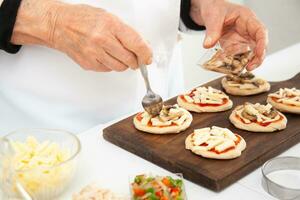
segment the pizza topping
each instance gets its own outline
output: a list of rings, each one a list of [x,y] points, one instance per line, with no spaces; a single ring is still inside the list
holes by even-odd
[[[226,55],[225,51],[218,49],[212,58],[203,64],[204,68],[210,70],[227,74],[240,74],[246,66],[251,59],[253,55],[252,51],[249,51],[242,53],[234,55]]]
[[[267,123],[269,123],[277,121],[281,119],[281,117],[278,111],[273,108],[271,104],[264,105],[258,104],[260,103],[253,104],[249,103],[245,103],[244,105],[237,108],[236,113],[237,117],[241,119],[244,123],[248,124],[254,122],[260,123],[260,124],[264,125]]]
[[[135,117],[141,122],[142,125],[147,126],[160,127],[164,127],[176,125],[182,125],[188,118],[187,112],[185,109],[181,108],[176,104],[177,105],[167,106],[163,106],[163,108],[159,115],[155,117],[152,117],[149,113],[145,112],[139,114]]]
[[[279,103],[281,103],[294,106],[300,106],[300,90],[299,90],[295,88],[290,88],[292,89],[286,88],[281,88],[280,90],[274,93],[270,94],[269,93],[269,97],[272,97],[273,100]]]
[[[72,171],[74,168],[73,163],[65,163],[71,156],[71,149],[67,148],[67,146],[61,145],[59,143],[50,141],[40,141],[36,138],[32,136],[28,136],[24,141],[18,140],[10,142],[12,148],[13,154],[11,157],[7,157],[5,161],[11,161],[3,166],[10,167],[10,170],[15,172],[15,177],[30,194],[38,196],[45,188],[50,187],[54,189],[59,189],[64,186],[68,184],[72,175]],[[1,181],[9,180],[7,176],[1,172]],[[3,171],[9,172],[8,170]],[[7,175],[11,176],[9,173]],[[5,165],[9,164],[9,166]]]
[[[258,88],[266,83],[266,81],[262,79],[255,77],[255,75],[250,72],[247,72],[243,73],[239,76],[230,75],[226,76],[226,80],[228,85],[232,87],[237,87],[241,89],[254,89]]]
[[[234,149],[241,139],[239,136],[231,132],[230,129],[213,126],[212,128],[208,128],[196,129],[194,132],[191,137],[193,146],[191,150],[202,151],[211,151],[217,153],[222,153],[230,149]]]
[[[200,87],[196,88],[189,93],[185,95],[182,95],[181,98],[187,102],[190,103],[196,104],[200,106],[204,106],[211,105],[211,106],[216,105],[216,106],[225,104],[228,100],[229,98],[226,94],[219,90],[215,89],[211,87]]]

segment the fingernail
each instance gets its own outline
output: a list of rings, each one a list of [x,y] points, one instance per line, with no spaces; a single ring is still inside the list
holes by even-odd
[[[210,46],[212,42],[212,38],[209,36],[208,35],[205,39],[204,44],[204,46]]]
[[[261,57],[265,58],[266,54],[266,49],[264,49],[263,54],[263,56]]]
[[[252,71],[253,70],[256,69],[258,66],[259,65],[255,64],[250,67]]]

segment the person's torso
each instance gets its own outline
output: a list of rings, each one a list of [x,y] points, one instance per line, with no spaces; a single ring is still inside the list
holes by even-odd
[[[142,79],[138,71],[134,71],[128,70],[122,73],[104,73],[88,72],[83,70],[67,56],[59,52],[42,47],[30,47],[26,46],[16,55],[8,55],[4,53],[0,52],[0,84],[1,94],[9,103],[27,113],[38,118],[53,127],[66,128],[73,130],[80,130],[96,123],[102,123],[138,109],[141,99],[145,91]],[[143,1],[137,0],[89,0],[81,1],[70,0],[65,2],[80,3],[86,3],[94,6],[103,8],[112,13],[118,16],[127,23],[135,28],[152,45],[155,56],[159,56],[163,62],[149,67],[151,83],[155,91],[164,97],[168,96],[169,89],[168,84],[171,80],[172,72],[176,73],[176,61],[171,61],[172,67],[168,61],[172,54],[176,42],[179,19],[179,14],[180,0],[147,0]],[[179,78],[177,84],[182,84]]]

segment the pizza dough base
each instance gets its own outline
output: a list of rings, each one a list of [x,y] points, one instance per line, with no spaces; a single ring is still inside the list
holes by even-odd
[[[151,127],[142,125],[140,121],[138,120],[137,119],[135,115],[134,119],[134,125],[138,130],[149,133],[156,134],[168,134],[177,133],[181,132],[185,130],[190,126],[193,119],[192,115],[187,111],[185,111],[187,116],[187,118],[183,124],[179,126],[177,124],[177,126],[159,127]]]
[[[227,103],[223,105],[219,106],[209,106],[203,107],[196,105],[192,103],[184,102],[186,101],[182,100],[180,96],[178,96],[177,101],[178,105],[183,108],[187,110],[199,113],[206,112],[219,112],[228,110],[232,108],[233,104],[233,102],[229,99]]]
[[[221,82],[222,83],[222,87],[225,89],[226,93],[233,95],[240,96],[248,96],[258,94],[269,91],[271,87],[269,83],[267,82],[265,82],[265,84],[260,86],[259,88],[253,89],[242,89],[235,87],[229,86],[227,82],[226,77],[224,77]]]
[[[233,111],[230,116],[229,118],[231,122],[235,127],[240,129],[249,131],[254,132],[273,132],[285,129],[286,128],[287,120],[285,116],[281,114],[280,114],[283,118],[283,120],[276,122],[274,122],[265,127],[260,125],[256,123],[246,124],[240,121],[235,115],[236,115],[235,111]]]
[[[271,104],[273,106],[278,110],[284,112],[291,113],[300,114],[300,107],[298,106],[291,106],[281,103],[276,102],[270,97],[268,97],[267,100],[267,102]]]
[[[235,149],[230,150],[224,153],[219,154],[209,151],[201,151],[197,150],[193,151],[191,150],[193,146],[192,141],[191,143],[192,138],[192,134],[191,134],[186,138],[185,143],[186,149],[190,150],[194,153],[201,156],[206,158],[217,159],[232,159],[241,156],[242,151],[246,148],[246,143],[244,139],[240,136],[241,140]]]

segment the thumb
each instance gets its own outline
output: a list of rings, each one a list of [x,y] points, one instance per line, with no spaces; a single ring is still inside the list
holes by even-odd
[[[220,38],[222,34],[223,24],[225,19],[219,16],[210,16],[205,23],[206,29],[206,34],[205,39],[203,45],[204,48],[210,48],[214,46],[218,41]]]

